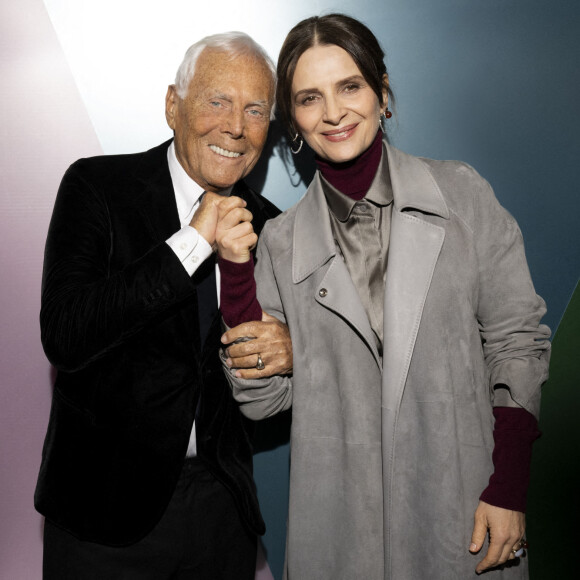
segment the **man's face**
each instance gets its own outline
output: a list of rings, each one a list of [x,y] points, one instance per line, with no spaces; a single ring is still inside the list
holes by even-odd
[[[198,58],[195,72],[184,100],[179,98],[173,85],[169,87],[166,99],[166,118],[175,135],[175,152],[180,163],[191,178],[207,191],[216,192],[229,187],[249,173],[259,158],[267,137],[274,90],[271,73],[263,61],[247,56],[240,56],[233,59],[226,53],[212,49],[205,49]]]

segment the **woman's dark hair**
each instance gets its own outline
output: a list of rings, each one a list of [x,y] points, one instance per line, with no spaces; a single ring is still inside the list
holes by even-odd
[[[276,92],[276,109],[281,121],[289,130],[293,138],[295,131],[292,116],[292,82],[297,62],[302,54],[311,47],[321,45],[335,45],[346,51],[352,58],[366,80],[379,99],[379,103],[383,106],[384,75],[388,74],[384,61],[384,53],[374,34],[362,22],[343,14],[335,13],[327,15],[311,17],[300,22],[288,33],[280,52],[277,68],[278,81]],[[394,95],[388,86],[389,101],[394,102]]]

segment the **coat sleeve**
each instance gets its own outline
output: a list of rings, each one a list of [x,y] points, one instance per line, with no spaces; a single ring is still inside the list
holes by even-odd
[[[40,320],[42,342],[47,356],[53,365],[59,369],[69,371],[82,369],[136,333],[171,305],[193,292],[192,282],[176,256],[165,242],[149,245],[149,250],[133,261],[129,258],[121,271],[111,271],[111,257],[116,240],[109,206],[103,192],[88,179],[77,163],[71,166],[63,178],[57,196],[45,247]]]
[[[480,178],[480,186],[475,197],[474,228],[479,278],[478,299],[476,315],[481,334],[484,354],[490,377],[490,390],[493,404],[503,406],[503,402],[494,394],[495,385],[507,385],[513,406],[523,407],[538,418],[540,402],[540,387],[547,380],[550,349],[550,329],[539,322],[546,311],[545,303],[535,292],[525,256],[522,235],[514,218],[500,205],[488,183]]]
[[[276,376],[260,379],[243,379],[235,377],[234,372],[225,365],[225,358],[222,352],[222,360],[226,375],[231,386],[234,397],[239,404],[243,414],[253,420],[260,420],[274,415],[289,408],[292,404],[292,390],[293,382],[291,376]],[[270,221],[265,227],[259,239],[256,255],[255,278],[256,276],[258,298],[263,310],[286,324],[286,320],[268,245],[268,234],[272,229]]]

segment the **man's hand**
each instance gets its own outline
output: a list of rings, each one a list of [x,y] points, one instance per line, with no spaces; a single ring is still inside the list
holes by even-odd
[[[224,199],[224,197],[212,192],[206,192],[199,206],[195,212],[191,220],[189,225],[197,230],[198,233],[213,247],[215,243],[215,239],[218,216],[218,208]]]
[[[480,550],[483,545],[488,529],[490,536],[490,543],[486,555],[477,565],[475,571],[479,574],[486,570],[503,564],[509,559],[514,559],[513,548],[517,549],[525,531],[525,513],[496,507],[480,501],[474,516],[475,521],[469,551],[475,554]]]
[[[291,374],[293,365],[292,346],[288,326],[263,311],[261,323],[257,321],[244,323],[226,332],[221,339],[222,343],[229,345],[226,350],[228,367],[237,369],[236,376],[245,379],[263,378],[275,375]],[[265,366],[263,370],[256,369],[259,354]],[[246,337],[253,338],[244,342],[233,344],[235,340]]]
[[[250,252],[256,245],[258,238],[253,229],[251,222],[253,217],[250,211],[245,208],[246,202],[239,197],[231,196],[223,200],[218,207],[218,219],[216,229],[216,238],[217,250],[220,256],[232,262],[243,263],[250,261]]]

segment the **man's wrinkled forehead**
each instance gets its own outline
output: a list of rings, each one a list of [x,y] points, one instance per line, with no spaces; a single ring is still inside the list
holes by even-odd
[[[254,92],[254,100],[270,108],[273,104],[274,96],[274,80],[271,72],[266,62],[258,56],[250,54],[236,54],[214,48],[207,48],[202,51],[198,59],[195,72],[190,85],[194,85],[198,93],[206,92],[227,94],[230,83]],[[259,94],[255,93],[259,86]]]

